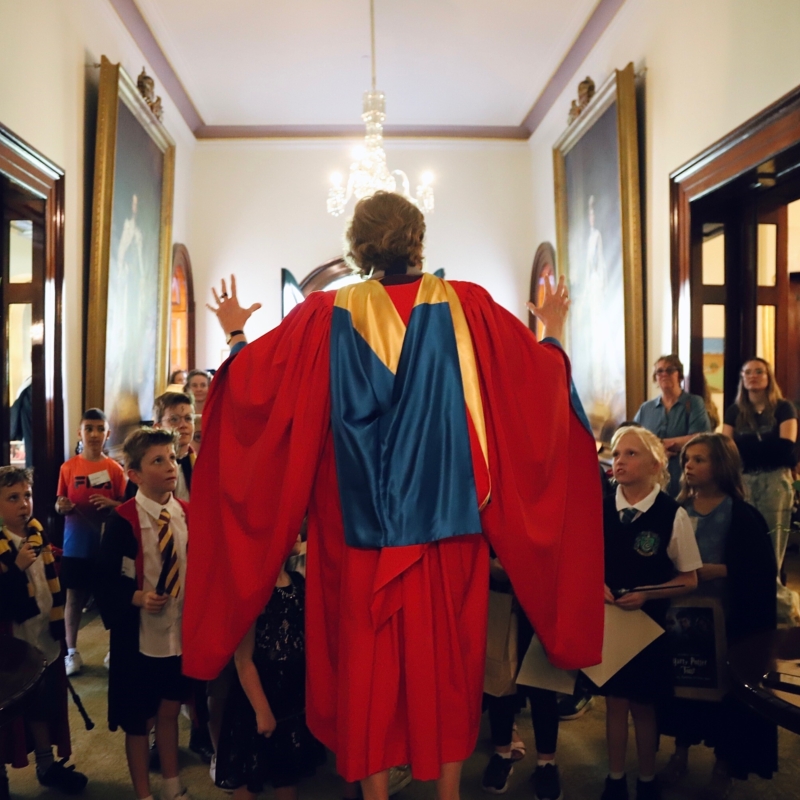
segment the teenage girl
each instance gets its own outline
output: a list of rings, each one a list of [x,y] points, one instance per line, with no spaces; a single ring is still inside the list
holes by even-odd
[[[605,576],[605,601],[627,611],[642,610],[663,627],[670,598],[693,591],[697,584],[696,572],[702,565],[692,527],[686,512],[662,490],[668,480],[666,452],[660,438],[640,426],[623,426],[612,438],[613,472],[618,485],[615,494],[604,500]],[[633,716],[639,763],[636,800],[648,800],[659,797],[658,785],[654,779],[658,735],[655,706],[657,700],[672,692],[671,665],[665,636],[660,636],[596,691],[606,696],[607,718],[606,722],[609,770],[601,800],[627,800],[628,790],[625,772],[629,713]]]
[[[304,579],[298,572],[289,573],[282,567],[270,600],[235,652],[234,659],[239,680],[231,687],[224,713],[216,765],[216,783],[235,786],[234,800],[252,800],[269,785],[273,786],[276,800],[297,800],[297,784],[301,778],[312,774],[325,760],[324,746],[315,739],[306,726],[305,713]]]
[[[719,600],[723,608],[728,646],[755,634],[775,629],[774,576],[776,572],[776,561],[767,523],[753,506],[745,502],[739,454],[731,439],[721,434],[699,434],[687,443],[681,454],[683,473],[682,488],[678,498],[693,522],[703,565],[698,572],[699,581],[698,594]],[[733,778],[746,779],[750,771],[768,779],[777,768],[777,726],[750,711],[730,694],[719,703],[676,698],[663,715],[662,732],[675,736],[675,752],[660,777],[667,784],[676,784],[687,772],[689,747],[702,742],[715,747],[716,761],[706,796],[712,798],[726,798],[733,787]]]

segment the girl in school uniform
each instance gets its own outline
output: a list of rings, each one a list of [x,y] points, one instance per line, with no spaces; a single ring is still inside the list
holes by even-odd
[[[698,585],[696,572],[702,565],[693,529],[686,512],[661,489],[668,484],[667,456],[662,443],[654,434],[638,426],[624,426],[615,433],[612,442],[614,476],[618,484],[616,493],[604,500],[605,580],[605,601],[627,611],[640,609],[663,627],[671,598],[691,591]],[[629,714],[633,717],[639,762],[639,774],[636,793],[637,800],[659,798],[659,788],[654,779],[658,734],[655,703],[672,692],[671,664],[663,634],[627,664],[596,692],[606,696],[609,770],[601,800],[628,800],[628,790],[625,771]]]
[[[722,604],[728,646],[758,633],[775,629],[777,616],[774,598],[774,577],[777,567],[768,524],[756,508],[745,502],[740,457],[733,442],[723,434],[699,434],[686,443],[681,455],[683,472],[682,489],[677,499],[687,511],[694,526],[703,564],[698,573],[699,581],[698,594],[718,600]],[[777,768],[777,726],[751,711],[730,693],[719,702],[676,698],[661,716],[662,732],[675,736],[675,751],[660,778],[667,784],[676,784],[687,773],[689,747],[703,742],[715,748],[716,762],[706,794],[707,798],[725,798],[732,791],[734,778],[746,779],[751,772],[768,779]]]
[[[286,572],[285,565],[279,574],[274,591],[267,605],[236,650],[234,658],[238,679],[231,688],[225,708],[216,762],[216,785],[234,786],[234,800],[254,800],[268,785],[273,787],[276,800],[297,800],[299,779],[311,775],[325,760],[324,746],[308,731],[305,719],[305,665],[304,614],[305,580],[298,572]]]

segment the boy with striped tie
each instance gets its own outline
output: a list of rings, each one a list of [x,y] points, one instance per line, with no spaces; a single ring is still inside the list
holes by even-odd
[[[189,798],[178,775],[178,716],[181,704],[189,699],[190,685],[181,668],[181,629],[187,536],[187,504],[174,497],[178,470],[175,448],[176,434],[170,430],[145,428],[132,432],[122,445],[128,477],[138,488],[136,496],[117,508],[109,520],[101,546],[99,572],[100,594],[98,598],[104,623],[110,630],[110,653],[108,719],[111,731],[121,727],[126,732],[126,755],[135,793],[140,800],[152,800],[148,772],[149,751],[148,734],[155,728],[163,778],[160,799]]]
[[[71,753],[67,708],[67,683],[62,650],[64,638],[64,597],[57,574],[53,551],[41,525],[33,517],[32,477],[28,470],[12,466],[0,467],[0,633],[9,634],[39,649],[47,665],[22,714],[0,729],[0,798],[10,796],[5,762],[17,767],[26,766],[28,749],[35,749],[36,771],[39,783],[69,794],[80,793],[87,784],[86,776],[65,764]],[[52,744],[57,745],[61,761],[54,760]]]

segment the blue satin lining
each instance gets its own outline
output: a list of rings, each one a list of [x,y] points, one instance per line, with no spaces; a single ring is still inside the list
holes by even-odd
[[[416,305],[410,317],[396,374],[392,374],[353,326],[349,310],[334,307],[330,342],[332,421],[337,472],[346,540],[348,546],[377,548],[418,544],[481,531],[460,366],[449,305],[440,303]]]

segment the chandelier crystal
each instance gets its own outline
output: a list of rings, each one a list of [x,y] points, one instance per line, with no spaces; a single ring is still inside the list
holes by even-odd
[[[346,184],[341,173],[333,173],[327,201],[327,211],[335,217],[343,214],[351,196],[359,200],[378,191],[384,191],[401,194],[426,214],[434,210],[433,175],[429,172],[424,172],[416,189],[416,196],[411,196],[409,179],[402,170],[389,170],[383,145],[383,124],[385,120],[385,94],[376,88],[374,20],[374,0],[370,0],[372,84],[371,91],[364,92],[362,118],[366,127],[365,143],[356,147],[352,153],[353,160]]]

